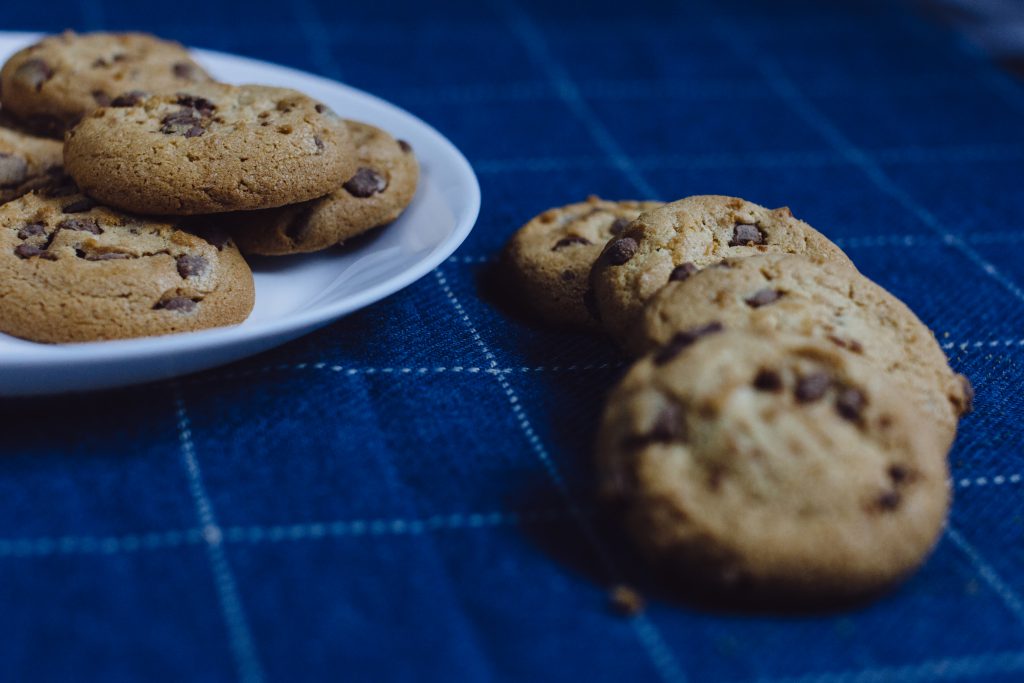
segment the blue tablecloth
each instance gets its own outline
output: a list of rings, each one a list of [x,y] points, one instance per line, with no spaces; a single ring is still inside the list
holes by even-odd
[[[889,2],[593,2],[584,8],[537,0],[371,3],[58,0],[3,3],[2,26],[22,30],[143,28],[199,46],[269,59],[336,78],[404,105],[451,137],[474,164],[484,189],[480,223],[457,256],[396,296],[276,351],[181,381],[95,395],[0,402],[0,679],[9,681],[568,680],[750,681],[828,683],[886,680],[1024,680],[1024,448],[1024,259],[1024,88],[910,6]],[[865,273],[904,299],[934,329],[956,368],[973,379],[979,396],[951,456],[956,498],[949,527],[930,562],[903,587],[873,604],[834,614],[787,616],[725,612],[665,599],[617,533],[594,511],[590,444],[604,393],[622,372],[624,358],[599,338],[540,330],[495,309],[481,283],[508,234],[536,212],[592,194],[613,198],[674,198],[697,193],[736,194],[769,206],[786,205],[841,244]],[[641,617],[619,617],[608,607],[608,585],[635,584],[651,599]]]

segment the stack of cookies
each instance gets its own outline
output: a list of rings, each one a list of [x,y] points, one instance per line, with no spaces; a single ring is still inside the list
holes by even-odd
[[[668,204],[590,201],[543,213],[516,233],[504,252],[505,271],[545,321],[603,330],[637,361],[609,396],[596,443],[602,492],[639,548],[681,582],[700,582],[758,597],[847,598],[876,592],[897,582],[921,564],[942,531],[950,500],[947,458],[960,416],[970,410],[973,396],[969,381],[953,372],[932,333],[903,303],[859,272],[841,249],[785,208],[771,210],[731,196],[695,196]]]
[[[181,45],[142,34],[66,33],[44,39],[12,56],[0,71],[0,332],[40,342],[88,341],[163,334],[240,323],[251,313],[255,296],[252,272],[244,256],[279,256],[323,250],[394,221],[411,202],[418,182],[418,164],[410,146],[371,124],[342,119],[327,106],[291,89],[254,85],[235,86],[214,81]]]

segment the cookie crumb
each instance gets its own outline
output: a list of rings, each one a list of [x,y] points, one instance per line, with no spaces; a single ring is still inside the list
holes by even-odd
[[[615,613],[621,616],[631,617],[639,614],[645,610],[645,599],[634,589],[625,585],[618,585],[613,587],[610,592],[609,599],[611,607]]]

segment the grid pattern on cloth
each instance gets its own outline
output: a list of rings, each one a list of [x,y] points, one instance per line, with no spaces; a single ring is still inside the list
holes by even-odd
[[[88,396],[0,401],[0,680],[25,680],[595,680],[832,682],[968,680],[1012,681],[1024,678],[1024,397],[1024,225],[1019,221],[1024,171],[1024,90],[945,28],[887,0],[819,2],[590,3],[587,8],[538,0],[360,3],[176,2],[172,9],[124,0],[4,4],[4,26],[28,30],[146,29],[195,45],[258,57],[321,73],[388,98],[434,124],[465,152],[480,175],[484,200],[480,223],[457,254],[430,275],[388,299],[294,343],[235,365],[166,383]],[[865,273],[902,298],[935,330],[956,369],[972,378],[979,396],[951,455],[956,498],[949,526],[928,564],[901,589],[869,605],[841,613],[782,617],[711,611],[660,599],[655,585],[592,503],[591,441],[604,393],[625,368],[624,359],[601,339],[534,328],[495,309],[481,285],[500,247],[517,226],[541,210],[594,194],[610,198],[672,198],[701,193],[732,193],[769,206],[786,205],[842,245]],[[607,587],[621,580],[653,596],[642,615],[625,619],[608,609]]]

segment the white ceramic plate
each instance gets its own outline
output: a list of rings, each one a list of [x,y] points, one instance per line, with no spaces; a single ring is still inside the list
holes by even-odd
[[[344,117],[368,121],[411,143],[421,164],[420,184],[414,201],[400,219],[353,250],[330,250],[313,255],[256,260],[253,264],[256,288],[256,307],[248,320],[239,326],[159,337],[80,344],[54,345],[35,344],[0,334],[0,396],[43,394],[107,388],[155,380],[202,370],[255,354],[290,340],[400,290],[433,270],[464,241],[476,221],[480,204],[479,184],[468,162],[450,141],[418,118],[382,100],[336,82],[277,65],[214,52],[196,51],[196,58],[219,80],[232,83],[259,83],[296,88],[325,103]],[[0,60],[39,37],[33,34],[0,33]]]

